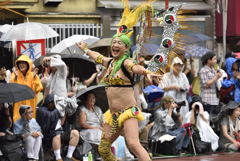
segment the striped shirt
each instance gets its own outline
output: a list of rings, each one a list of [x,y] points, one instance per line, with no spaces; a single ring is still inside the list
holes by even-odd
[[[217,96],[217,92],[216,83],[213,83],[210,87],[206,87],[206,83],[210,80],[213,79],[216,74],[216,72],[214,68],[210,68],[209,66],[205,65],[200,71],[201,87],[201,95],[203,102],[208,104],[211,105],[217,105],[219,104],[219,100]]]

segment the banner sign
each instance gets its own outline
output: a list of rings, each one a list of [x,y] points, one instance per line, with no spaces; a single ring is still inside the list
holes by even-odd
[[[16,52],[17,56],[24,54],[29,56],[29,58],[33,60],[33,61],[40,57],[41,56],[45,56],[46,51],[45,50],[45,39],[39,39],[37,40],[29,40],[17,41],[17,43]]]

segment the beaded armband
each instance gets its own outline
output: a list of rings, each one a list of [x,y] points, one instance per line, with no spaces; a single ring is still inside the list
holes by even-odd
[[[101,64],[103,63],[103,58],[105,58],[101,55],[99,55],[96,60],[96,63]]]

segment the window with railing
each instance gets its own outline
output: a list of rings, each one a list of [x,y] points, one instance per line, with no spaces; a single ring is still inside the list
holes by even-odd
[[[97,37],[101,37],[102,35],[102,25],[100,24],[48,24],[48,26],[55,30],[59,35],[58,37],[51,38],[47,40],[46,44],[46,48],[49,49],[51,48],[62,40],[69,37],[73,35],[88,35]]]

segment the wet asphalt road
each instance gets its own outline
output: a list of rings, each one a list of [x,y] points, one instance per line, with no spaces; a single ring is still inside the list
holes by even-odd
[[[170,158],[172,157],[166,158],[164,157],[154,158],[154,161],[163,161],[161,160],[168,161],[240,161],[240,153],[217,153],[219,154],[203,155],[198,156],[184,157],[174,157]]]

